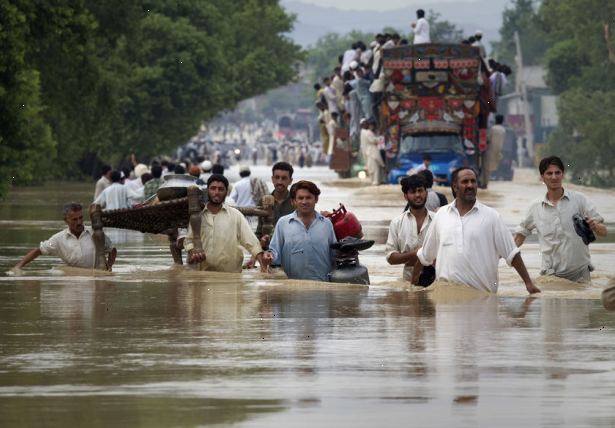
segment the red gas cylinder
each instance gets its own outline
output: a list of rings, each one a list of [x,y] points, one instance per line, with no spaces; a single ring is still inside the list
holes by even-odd
[[[334,209],[332,213],[328,217],[331,221],[333,225],[336,238],[339,240],[349,236],[360,238],[363,236],[361,224],[353,213],[347,211],[343,204],[340,203],[340,207],[338,209]]]

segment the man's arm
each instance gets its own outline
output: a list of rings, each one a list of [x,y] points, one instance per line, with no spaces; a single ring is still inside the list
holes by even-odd
[[[541,290],[534,285],[528,273],[520,253],[517,253],[514,257],[511,263],[513,267],[517,272],[524,282],[527,290],[530,294],[539,293]]]
[[[391,253],[387,259],[388,263],[392,265],[405,264],[414,265],[418,260],[417,255],[417,250],[412,251],[400,252],[395,252]]]
[[[517,247],[521,247],[523,244],[526,238],[526,236],[520,233],[516,233],[514,237],[514,240]]]
[[[42,255],[40,248],[35,248],[30,251],[16,264],[14,268],[16,269],[20,269],[41,255]]]

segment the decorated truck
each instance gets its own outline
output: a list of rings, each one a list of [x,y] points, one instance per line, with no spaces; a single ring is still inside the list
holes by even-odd
[[[429,154],[432,160],[431,169],[436,180],[443,184],[450,184],[452,171],[459,166],[468,165],[479,171],[481,154],[487,147],[487,120],[489,113],[495,111],[487,72],[478,48],[461,44],[424,44],[394,47],[383,51],[384,97],[380,107],[380,123],[387,142],[387,157],[390,183],[396,184],[413,169],[422,163],[424,155]]]

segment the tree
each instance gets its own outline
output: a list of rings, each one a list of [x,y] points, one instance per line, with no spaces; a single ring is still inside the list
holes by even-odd
[[[429,24],[430,34],[430,38],[433,43],[460,43],[463,38],[463,31],[454,24],[446,20],[440,20],[440,14],[429,9],[427,20]]]
[[[507,64],[515,64],[516,49],[514,39],[514,33],[519,32],[520,41],[523,51],[523,61],[525,65],[534,65],[539,64],[547,48],[547,44],[544,38],[542,27],[543,24],[535,9],[535,4],[539,4],[539,0],[512,0],[510,7],[507,7],[503,13],[503,22],[499,32],[500,34],[500,41],[494,44],[495,56],[499,62]]]
[[[609,43],[613,40],[604,31],[615,10],[615,3],[596,0],[545,0],[538,11],[546,42],[550,44],[545,57],[548,84],[560,95],[558,106],[560,124],[551,136],[545,150],[550,153],[559,154],[570,163],[570,169],[575,180],[587,184],[606,186],[615,186],[615,158],[609,155],[615,151],[615,64],[610,61]]]

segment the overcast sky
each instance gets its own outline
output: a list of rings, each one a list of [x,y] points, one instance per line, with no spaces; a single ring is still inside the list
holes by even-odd
[[[285,0],[288,1],[293,1],[313,4],[324,7],[333,7],[344,10],[390,10],[402,8],[410,6],[414,6],[428,10],[429,6],[432,1],[428,0],[379,0],[377,1],[371,0],[297,0]],[[456,0],[456,3],[470,3],[475,0]],[[438,3],[444,2],[441,0]]]

